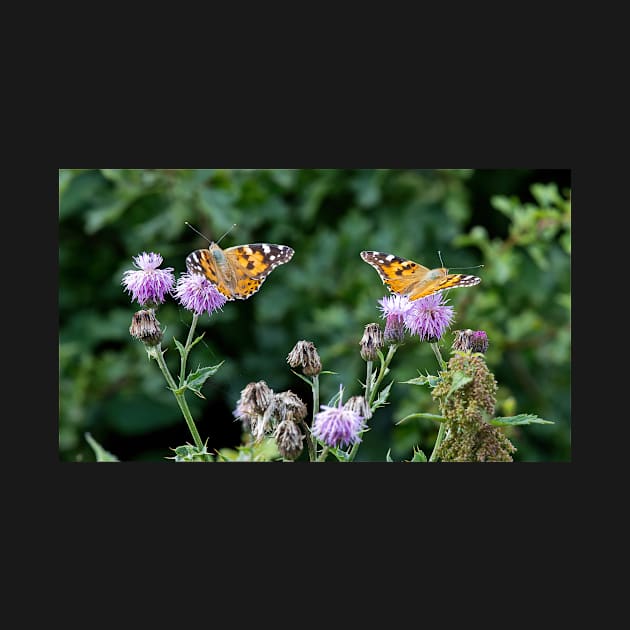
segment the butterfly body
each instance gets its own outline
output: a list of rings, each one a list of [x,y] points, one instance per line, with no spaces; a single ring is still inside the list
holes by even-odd
[[[204,275],[229,301],[237,299],[246,299],[258,291],[265,280],[274,268],[290,261],[295,251],[290,246],[264,243],[258,243],[236,246],[224,249],[212,241],[208,248],[196,250],[190,253],[186,260],[186,265],[189,272]]]
[[[447,268],[430,269],[413,261],[391,254],[373,251],[363,251],[360,255],[362,259],[376,269],[383,282],[392,293],[405,295],[412,301],[425,297],[446,289],[467,286],[473,286],[481,282],[481,277],[465,274],[449,274]]]

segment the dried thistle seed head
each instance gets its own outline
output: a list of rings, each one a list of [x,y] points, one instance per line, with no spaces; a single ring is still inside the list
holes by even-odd
[[[302,340],[297,342],[287,357],[288,364],[293,368],[301,365],[303,373],[308,376],[313,376],[319,374],[322,368],[320,357],[314,344],[310,341]]]
[[[302,453],[304,436],[296,423],[290,420],[284,420],[279,423],[274,434],[275,439],[279,452],[284,459],[295,460]]]
[[[265,435],[271,432],[272,426],[272,417],[270,413],[272,406],[270,405],[263,415],[258,414],[258,415],[251,417],[251,428],[250,430],[255,443],[260,442]]]
[[[295,422],[300,422],[307,416],[307,408],[305,404],[296,394],[289,390],[275,395],[275,403],[278,416],[281,421],[287,420]]]
[[[261,381],[255,382],[251,382],[241,391],[241,395],[236,408],[239,409],[250,415],[263,414],[271,402],[273,397],[273,391],[268,386],[265,381]]]
[[[131,336],[141,341],[148,346],[156,346],[161,342],[163,335],[158,321],[153,310],[140,310],[133,315],[131,324],[129,330]]]
[[[360,342],[360,354],[364,361],[374,361],[377,357],[377,351],[384,346],[384,337],[383,332],[377,323],[370,323],[365,326],[363,337]]]

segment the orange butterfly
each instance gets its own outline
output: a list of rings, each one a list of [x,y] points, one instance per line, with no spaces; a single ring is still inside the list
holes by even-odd
[[[481,278],[472,275],[460,274],[449,274],[446,268],[429,269],[413,261],[390,254],[373,251],[362,251],[360,255],[362,259],[376,269],[383,282],[391,292],[407,296],[412,301],[425,297],[446,289],[461,287],[473,286],[481,282]]]
[[[209,248],[196,250],[189,254],[186,260],[186,265],[189,272],[204,275],[230,301],[237,299],[243,300],[248,298],[259,290],[262,284],[274,268],[290,261],[295,251],[290,246],[264,243],[241,245],[223,249],[216,242],[210,242]]]

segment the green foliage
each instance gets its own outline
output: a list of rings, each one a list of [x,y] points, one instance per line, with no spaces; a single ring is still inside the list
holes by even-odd
[[[554,424],[553,422],[542,419],[533,414],[518,414],[517,416],[503,417],[496,417],[489,420],[490,424],[497,426],[517,426],[533,424]]]
[[[86,440],[93,450],[97,462],[118,462],[119,460],[116,456],[106,450],[93,438],[89,432],[85,432],[85,438]]]
[[[205,334],[190,353],[189,366],[222,365],[203,387],[203,399],[188,392],[187,400],[209,452],[247,458],[238,449],[240,430],[231,413],[246,383],[263,379],[276,391],[291,389],[308,401],[311,393],[286,364],[286,356],[297,340],[308,339],[316,344],[325,370],[335,373],[320,376],[321,401],[332,399],[344,383],[344,398],[360,393],[366,369],[358,350],[365,324],[381,320],[376,301],[387,292],[373,270],[359,259],[359,251],[373,249],[409,257],[430,267],[439,266],[438,250],[447,266],[462,267],[483,264],[481,285],[448,293],[456,313],[453,328],[486,330],[490,345],[485,357],[499,384],[497,414],[507,417],[529,412],[554,421],[554,425],[504,428],[518,448],[515,461],[565,461],[570,459],[570,275],[571,231],[570,192],[554,181],[538,181],[536,171],[293,169],[60,169],[59,174],[59,451],[62,461],[90,460],[95,454],[83,434],[89,430],[122,460],[165,459],[191,436],[158,368],[127,329],[137,308],[120,286],[123,271],[133,268],[132,257],[143,251],[158,251],[177,275],[185,270],[185,257],[205,242],[185,226],[185,220],[214,240],[236,223],[237,227],[220,243],[222,247],[253,242],[288,244],[296,250],[292,262],[273,271],[259,292],[247,301],[228,302],[221,312],[200,318],[198,328]],[[433,444],[439,423],[427,419],[395,425],[400,417],[436,411],[428,389],[399,385],[437,369],[430,346],[412,339],[399,349],[392,363],[387,403],[375,413],[356,460],[383,460],[383,452],[400,461],[414,458],[414,444]],[[191,320],[191,314],[170,300],[158,310],[164,333],[165,360],[174,374],[179,371],[179,356],[173,338],[184,339]],[[441,342],[442,352],[448,354],[453,335],[448,332]],[[201,373],[188,385],[203,385]]]

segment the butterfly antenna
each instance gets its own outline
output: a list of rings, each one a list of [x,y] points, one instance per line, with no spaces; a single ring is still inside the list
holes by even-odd
[[[468,267],[453,268],[449,268],[449,271],[454,270],[459,270],[474,269],[484,267],[484,266],[485,265],[481,264],[480,265]],[[446,267],[445,266],[442,260],[441,253],[442,252],[438,251],[438,256],[440,260],[442,267]]]
[[[211,240],[194,228],[191,224],[186,221],[185,222],[185,223],[188,227],[210,243],[212,242]]]
[[[228,234],[236,227],[237,227],[237,224],[233,224],[216,242],[217,244]]]
[[[475,269],[484,267],[483,263],[482,265],[481,263],[480,265],[468,267],[458,268],[452,268],[450,269],[462,270],[471,269]]]

